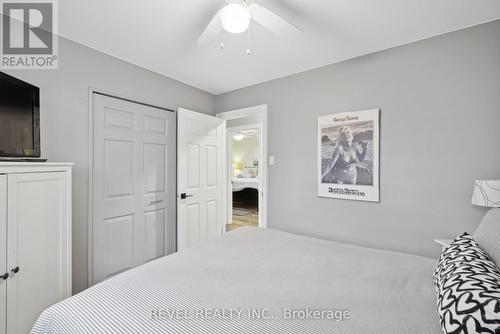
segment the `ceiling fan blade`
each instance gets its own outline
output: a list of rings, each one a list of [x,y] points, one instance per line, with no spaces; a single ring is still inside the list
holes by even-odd
[[[258,4],[254,3],[249,5],[250,12],[253,20],[259,24],[266,28],[272,32],[280,36],[286,36],[302,30],[282,18],[266,8]]]
[[[203,32],[198,39],[197,44],[197,45],[202,46],[208,44],[213,41],[218,34],[219,34],[222,29],[222,23],[220,17],[220,9],[214,16]]]

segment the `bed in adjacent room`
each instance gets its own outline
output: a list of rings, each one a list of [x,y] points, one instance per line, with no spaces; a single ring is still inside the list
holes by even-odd
[[[233,192],[237,192],[246,189],[254,189],[258,190],[259,188],[259,182],[258,178],[244,177],[237,177],[232,179],[232,188]]]
[[[371,249],[301,236],[275,230],[246,227],[226,234],[199,247],[186,250],[154,261],[105,281],[51,307],[42,313],[33,329],[34,334],[79,333],[330,333],[339,334],[358,333],[387,334],[440,333],[439,319],[436,310],[436,298],[432,284],[433,268],[436,260],[413,255]],[[336,315],[332,318],[323,312],[320,319],[303,318],[311,310],[330,311]]]

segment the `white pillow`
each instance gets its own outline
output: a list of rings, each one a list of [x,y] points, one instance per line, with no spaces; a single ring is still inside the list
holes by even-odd
[[[491,208],[486,214],[477,228],[473,235],[473,237],[482,249],[487,253],[491,260],[495,262],[497,268],[500,268],[500,208]]]

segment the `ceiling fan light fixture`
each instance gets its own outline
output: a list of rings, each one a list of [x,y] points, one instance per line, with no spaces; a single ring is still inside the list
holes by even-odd
[[[220,13],[223,28],[230,33],[237,34],[245,32],[248,28],[251,20],[251,15],[249,9],[245,6],[241,4],[234,4],[229,4],[222,9]]]
[[[240,132],[234,132],[232,136],[234,140],[239,141],[243,140],[245,136]]]

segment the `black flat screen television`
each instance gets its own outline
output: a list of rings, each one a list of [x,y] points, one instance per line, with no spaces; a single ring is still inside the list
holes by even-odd
[[[39,88],[1,72],[0,73],[0,158],[40,158],[40,125],[39,121],[40,117],[39,104]]]

